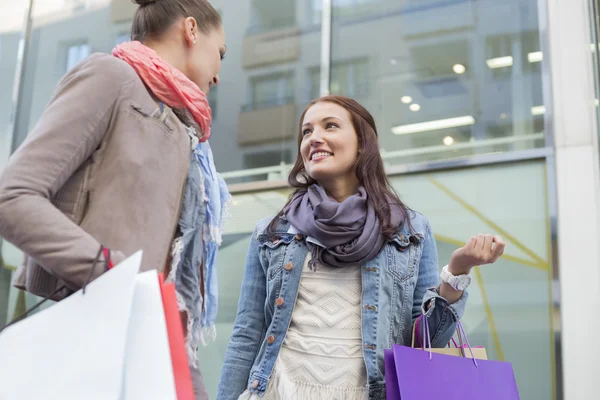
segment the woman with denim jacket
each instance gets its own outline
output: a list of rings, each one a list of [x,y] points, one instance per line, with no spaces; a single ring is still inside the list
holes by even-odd
[[[492,263],[503,253],[504,243],[500,237],[481,234],[471,238],[465,246],[455,251],[442,274],[444,283],[438,284],[438,263],[435,241],[427,219],[403,205],[388,183],[379,151],[375,122],[369,112],[352,99],[336,96],[328,96],[309,103],[300,121],[298,158],[288,180],[296,190],[278,216],[260,221],[253,234],[247,257],[237,316],[225,360],[218,392],[217,400],[370,399],[385,399],[384,350],[395,344],[409,344],[413,322],[423,313],[429,318],[433,346],[442,347],[448,343],[464,311],[467,295],[464,291],[470,280],[469,271],[476,265]]]

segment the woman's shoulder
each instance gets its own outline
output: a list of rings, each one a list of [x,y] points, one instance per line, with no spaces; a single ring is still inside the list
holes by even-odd
[[[94,53],[81,62],[70,71],[65,78],[81,76],[87,76],[108,82],[113,86],[121,85],[137,78],[137,74],[133,68],[123,60],[108,54],[102,53]]]
[[[255,234],[255,239],[262,235],[266,234],[269,226],[278,215],[274,215],[263,218],[256,224],[254,232]],[[274,233],[285,233],[289,231],[290,225],[288,221],[279,217],[277,226],[275,228]]]
[[[406,221],[401,225],[398,233],[407,235],[414,234],[421,236],[426,236],[430,228],[430,224],[428,218],[423,214],[415,210],[411,209],[407,209],[407,213],[408,221]]]
[[[429,225],[429,222],[427,217],[423,214],[415,210],[410,209],[409,211],[408,209],[408,215],[412,224],[423,225]]]

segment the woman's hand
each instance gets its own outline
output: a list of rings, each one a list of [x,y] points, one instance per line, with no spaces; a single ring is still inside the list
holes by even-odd
[[[468,274],[473,267],[481,265],[494,263],[504,252],[505,244],[501,237],[482,234],[470,238],[466,245],[454,251],[449,262],[448,267],[449,272],[456,275]]]

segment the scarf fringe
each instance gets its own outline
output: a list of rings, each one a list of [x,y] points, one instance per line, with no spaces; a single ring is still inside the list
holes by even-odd
[[[200,343],[204,346],[206,346],[215,341],[217,332],[216,331],[216,325],[212,325],[207,327],[203,327],[200,331]]]
[[[197,352],[198,342],[202,342],[204,344],[202,337],[203,337],[202,329],[199,333],[194,334],[193,329],[195,319],[194,319],[184,301],[183,297],[176,286],[176,296],[178,311],[187,313],[187,324],[186,328],[187,334],[185,338],[185,344],[189,365],[195,368],[198,368],[198,361]],[[172,259],[171,264],[171,269],[168,277],[165,282],[175,282],[176,276],[181,259],[181,255],[183,250],[183,241],[181,237],[178,237],[174,242],[172,246],[171,255]],[[201,340],[194,339],[199,336]],[[214,339],[216,339],[216,330],[215,332]]]
[[[175,282],[175,279],[179,264],[180,264],[182,251],[183,251],[183,241],[181,237],[179,237],[173,242],[171,250],[171,261],[170,270],[169,274],[165,280],[166,283],[170,283]]]
[[[178,307],[180,312],[186,312],[187,316],[187,334],[185,338],[185,343],[186,351],[188,358],[188,362],[191,367],[198,369],[197,346],[194,339],[194,335],[192,334],[193,328],[193,324],[194,320],[191,316],[180,293],[176,290],[176,295]]]

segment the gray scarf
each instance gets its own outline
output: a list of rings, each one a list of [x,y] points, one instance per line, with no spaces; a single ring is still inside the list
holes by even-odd
[[[314,270],[316,266],[316,261],[332,266],[341,267],[357,263],[361,264],[374,258],[379,254],[386,242],[386,238],[381,231],[381,224],[370,201],[364,188],[360,187],[357,193],[349,197],[340,203],[328,196],[323,187],[313,183],[305,192],[297,193],[283,211],[289,223],[302,234],[319,242],[322,246],[310,245],[312,258],[310,267]],[[399,226],[403,220],[403,213],[399,207],[390,207],[390,223]]]

